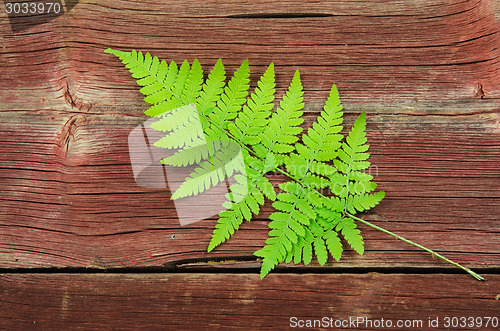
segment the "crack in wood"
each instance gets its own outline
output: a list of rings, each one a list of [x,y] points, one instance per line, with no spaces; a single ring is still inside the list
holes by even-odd
[[[73,138],[74,141],[74,127],[77,120],[77,115],[72,115],[66,122],[63,126],[61,133],[61,141],[60,145],[63,149],[64,154],[68,154],[68,152],[70,149],[70,143]]]
[[[67,82],[66,80],[66,85],[64,89],[64,97],[67,104],[71,106],[72,109],[75,109],[81,112],[89,112],[92,107],[92,103],[88,102],[84,102],[81,98],[76,97],[71,91],[68,80]]]
[[[306,18],[319,18],[336,16],[337,15],[326,13],[316,13],[312,12],[308,13],[304,12],[305,13],[256,13],[236,14],[224,16],[227,18],[234,19],[285,19]]]

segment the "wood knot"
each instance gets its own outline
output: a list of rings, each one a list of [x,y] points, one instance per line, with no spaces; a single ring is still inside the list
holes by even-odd
[[[475,93],[475,97],[482,99],[485,97],[485,93],[482,84],[478,82],[477,84],[476,82]]]
[[[76,109],[78,111],[84,112],[88,112],[92,107],[92,103],[85,103],[82,99],[75,96],[72,92],[71,90],[68,82],[66,82],[66,86],[64,89],[64,97],[66,102],[70,105],[72,109]]]

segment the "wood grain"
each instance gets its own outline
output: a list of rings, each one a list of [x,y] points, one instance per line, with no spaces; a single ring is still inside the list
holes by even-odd
[[[496,0],[440,1],[388,1],[378,2],[338,1],[326,2],[276,1],[271,7],[267,1],[204,1],[173,2],[141,1],[95,1],[83,0],[69,13],[50,22],[17,34],[12,33],[6,23],[0,27],[3,48],[0,52],[0,62],[4,68],[2,72],[2,85],[9,89],[0,89],[0,110],[67,109],[82,112],[141,114],[144,107],[134,82],[113,57],[102,52],[108,47],[149,51],[162,58],[179,62],[199,58],[206,70],[222,57],[230,73],[247,57],[251,60],[254,83],[269,62],[274,61],[278,72],[277,81],[282,93],[294,70],[301,69],[308,102],[319,105],[326,96],[331,84],[337,83],[346,106],[372,112],[434,114],[494,112],[499,110],[500,86],[499,54],[500,50],[500,27]]]
[[[318,113],[332,83],[338,84],[349,122],[363,109],[370,113],[369,136],[376,179],[388,197],[366,218],[475,267],[498,267],[500,249],[498,228],[500,139],[499,111],[500,107],[499,33],[498,6],[496,0],[440,1],[386,1],[375,3],[352,1],[313,2],[285,1],[220,2],[82,1],[64,16],[15,34],[6,23],[0,25],[2,76],[0,82],[0,184],[0,268],[79,267],[94,268],[180,266],[187,268],[211,261],[244,260],[243,265],[257,266],[250,256],[265,240],[270,207],[267,203],[259,219],[245,225],[234,239],[209,255],[205,251],[215,219],[180,226],[167,189],[143,189],[135,183],[128,154],[127,134],[143,120],[146,107],[133,80],[116,58],[102,52],[107,47],[148,50],[166,60],[200,59],[206,70],[221,56],[231,74],[246,56],[252,61],[252,85],[270,61],[275,61],[280,95],[295,69],[300,68],[306,91],[308,125]],[[446,266],[404,244],[364,227],[368,253],[360,257],[347,252],[343,263],[328,263],[334,267]]]
[[[68,113],[41,110],[30,112],[0,112],[0,141],[3,147],[0,157],[0,181],[3,186],[0,192],[0,268],[67,267],[113,268],[120,267],[169,266],[190,267],[208,265],[258,267],[251,254],[262,245],[267,235],[267,217],[272,209],[266,204],[259,218],[244,224],[239,232],[226,244],[208,255],[206,250],[216,218],[180,226],[168,189],[143,189],[135,182],[129,158],[128,133],[142,121],[142,117],[116,115]],[[380,225],[474,267],[499,267],[500,243],[498,228],[500,140],[498,114],[444,117],[440,116],[375,115],[368,118],[368,131],[373,165],[370,171],[388,197],[366,217]],[[399,241],[363,226],[367,251],[363,258],[347,251],[341,263],[329,262],[329,267],[449,267]],[[242,264],[228,264],[227,260],[243,260]],[[346,127],[351,126],[353,117],[347,116]],[[276,183],[284,178],[274,177]]]
[[[434,330],[458,329],[445,327],[445,317],[498,317],[499,300],[495,300],[500,286],[500,277],[491,275],[486,283],[455,275],[387,275],[370,273],[362,275],[349,274],[293,275],[289,274],[271,275],[261,282],[257,275],[211,274],[138,274],[134,275],[114,274],[83,275],[73,274],[44,275],[28,274],[14,274],[0,275],[0,308],[10,313],[0,316],[0,325],[6,329],[138,329],[242,329],[289,329],[291,316],[303,320],[324,318],[338,320],[364,318],[372,321],[389,320],[396,325],[397,321],[406,319],[413,323],[424,323],[413,328],[394,328],[400,330],[429,330],[429,319],[439,319],[439,327]],[[336,328],[334,324],[332,329],[381,330],[361,323],[356,327]],[[466,328],[473,330],[496,330],[492,326],[486,327],[483,318],[483,328]]]
[[[500,278],[500,5],[498,0],[263,1],[225,1],[82,0],[69,12],[46,23],[13,32],[4,9],[0,3],[0,246],[0,329],[8,329],[254,329],[288,329],[292,315],[302,319],[365,317],[374,320],[418,319],[424,324],[413,329],[428,329],[428,319],[439,318],[439,329],[445,329],[444,317],[498,317]],[[437,251],[482,273],[488,281],[479,282],[457,269],[379,231],[360,225],[367,250],[362,257],[347,249],[339,263],[331,260],[322,268],[314,261],[308,266],[281,265],[261,282],[258,277],[260,262],[251,255],[264,244],[271,207],[268,201],[259,216],[243,225],[236,235],[211,253],[205,252],[217,219],[213,217],[186,225],[180,222],[169,188],[142,188],[134,178],[128,148],[150,153],[137,144],[128,145],[128,134],[145,120],[146,106],[136,84],[117,59],[103,51],[109,47],[123,50],[138,49],[178,63],[199,58],[206,72],[221,57],[230,75],[245,58],[250,59],[252,88],[271,60],[276,64],[278,98],[284,91],[296,69],[300,70],[305,90],[306,129],[318,114],[333,82],[338,86],[344,106],[347,129],[362,110],[368,112],[368,137],[372,155],[370,172],[387,198],[363,218]],[[213,193],[189,207],[200,211],[219,197]],[[180,172],[167,168],[168,180]],[[271,180],[276,184],[284,179],[275,175]],[[373,330],[364,324],[357,329]]]

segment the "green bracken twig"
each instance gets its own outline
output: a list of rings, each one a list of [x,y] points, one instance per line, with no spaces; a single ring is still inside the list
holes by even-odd
[[[346,215],[351,218],[362,223],[392,236],[407,243],[417,247],[427,252],[431,253],[433,257],[437,257],[465,271],[474,277],[478,280],[482,281],[486,280],[484,278],[468,268],[457,263],[432,250],[425,247],[412,241],[387,230],[369,222],[348,213]]]
[[[405,242],[421,249],[461,269],[465,271],[471,275],[478,280],[486,280],[482,277],[468,268],[450,260],[442,255],[434,251],[412,241],[398,235],[392,232],[380,227],[367,221],[357,217],[349,213],[344,208],[343,214],[348,217],[394,237]],[[172,94],[172,96],[182,103],[183,103],[182,98],[162,82],[158,81],[162,86],[165,89]],[[289,178],[293,180],[302,186],[301,182],[296,178],[285,170],[278,168],[276,168],[277,171],[285,175]],[[254,152],[244,144],[239,145],[246,150],[252,155],[256,156]],[[230,137],[234,139],[231,133],[227,131],[220,127],[220,129],[224,130]],[[207,120],[209,120],[208,116],[202,113],[198,114],[202,116]],[[144,70],[147,70],[151,76],[155,76],[149,70],[149,68],[144,67]],[[212,154],[213,153],[209,152],[210,158],[212,158]],[[318,192],[319,195],[325,197],[324,195]],[[112,50],[107,50],[108,53]]]

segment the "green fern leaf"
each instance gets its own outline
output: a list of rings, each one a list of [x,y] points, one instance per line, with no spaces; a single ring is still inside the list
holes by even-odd
[[[234,75],[225,88],[223,93],[217,102],[217,106],[211,114],[210,112],[210,121],[211,119],[210,132],[206,135],[212,140],[220,139],[221,135],[226,135],[226,131],[224,131],[235,118],[245,102],[248,94],[249,84],[249,77],[250,73],[248,60],[245,60],[234,74]]]
[[[181,98],[184,104],[191,104],[195,103],[199,96],[200,95],[203,82],[203,71],[199,61],[196,59],[194,60],[181,96]]]
[[[265,277],[277,264],[283,262],[290,255],[286,252],[292,251],[292,247],[297,243],[299,238],[303,238],[306,234],[306,229],[310,222],[316,215],[307,197],[306,193],[301,185],[294,182],[281,183],[279,187],[287,193],[277,195],[277,201],[273,203],[273,207],[278,210],[268,217],[273,221],[268,224],[270,228],[269,237],[264,248],[254,253],[255,255],[263,258],[261,273],[261,278]],[[305,245],[302,253],[304,261],[310,260],[309,258],[313,253],[309,254],[309,247]]]
[[[354,251],[361,255],[364,253],[364,244],[362,236],[360,234],[360,230],[356,226],[355,221],[350,218],[343,218],[336,228],[336,231],[341,231],[343,236]]]
[[[372,194],[358,194],[349,196],[347,204],[347,209],[350,213],[354,214],[357,212],[362,212],[370,209],[376,206],[385,196],[385,192],[380,191]]]
[[[234,172],[241,171],[244,167],[240,152],[239,146],[231,142],[223,142],[220,147],[216,148],[217,152],[213,156],[212,162],[205,161],[200,163],[199,167],[194,170],[174,193],[171,198],[173,200],[192,195],[196,195],[216,185],[227,177],[232,176]],[[209,143],[213,146],[215,144]]]
[[[338,159],[334,160],[334,163],[341,173],[336,173],[329,176],[331,190],[344,201],[344,211],[352,213],[359,211],[365,211],[373,207],[381,201],[385,195],[385,192],[370,193],[376,188],[376,184],[371,181],[373,176],[361,172],[371,166],[367,160],[369,157],[366,133],[366,116],[363,112],[355,122],[344,143],[338,153]]]
[[[305,235],[298,238],[296,243],[294,243],[292,249],[288,252],[285,260],[286,264],[294,260],[294,264],[298,264],[302,262],[306,265],[310,263],[315,254],[321,266],[327,262],[329,249],[335,258],[340,257],[339,253],[342,253],[342,247],[336,234],[333,230],[334,237],[329,236],[332,226],[319,216],[318,218],[310,220],[310,224],[305,229]],[[324,230],[323,225],[328,225],[329,230]]]
[[[318,260],[318,263],[323,266],[327,261],[328,259],[328,254],[326,246],[324,241],[322,237],[316,237],[314,243],[314,250]]]
[[[183,106],[185,107],[180,107],[173,110],[169,114],[164,114],[151,124],[150,127],[158,131],[167,132],[179,129],[181,127],[187,122],[189,122],[190,118],[195,114],[193,108],[190,106]]]
[[[228,239],[240,226],[244,219],[249,221],[252,217],[251,213],[259,214],[260,206],[264,204],[264,196],[262,192],[264,192],[268,198],[272,198],[275,193],[274,189],[268,179],[258,174],[253,174],[247,164],[247,178],[235,176],[237,183],[230,186],[230,192],[227,197],[229,201],[224,206],[228,209],[219,213],[219,219],[216,225],[210,242],[208,248],[208,253],[216,247]],[[251,211],[250,214],[246,211]],[[248,190],[246,194],[244,193]]]
[[[308,242],[307,241],[304,245],[302,253],[303,255],[303,261],[305,265],[307,265],[311,263],[313,256],[313,254],[312,243]],[[262,276],[262,272],[261,270],[261,274]]]
[[[311,234],[310,230],[306,228],[305,236],[301,237],[298,237],[297,243],[293,245],[292,250],[287,252],[287,256],[285,262],[289,263],[293,260],[294,264],[298,264],[302,262],[307,265],[311,262],[312,258],[312,251],[313,251],[312,247],[315,237]]]
[[[199,194],[222,181],[233,173],[234,167],[231,157],[226,149],[228,144],[211,143],[221,140],[227,141],[228,137],[224,129],[235,116],[245,99],[249,85],[249,72],[248,61],[244,62],[236,72],[225,89],[225,71],[221,60],[219,59],[210,74],[197,101],[197,110],[201,114],[200,118],[207,142],[207,149],[198,148],[179,151],[170,158],[166,158],[165,162],[171,164],[188,164],[192,161],[202,159],[210,156],[210,162],[204,162],[199,165],[173,195],[173,199]],[[218,159],[214,160],[214,155],[219,155]],[[192,144],[188,140],[185,146]]]
[[[180,102],[184,102],[183,101],[181,97],[186,87],[186,83],[188,80],[191,70],[189,62],[185,60],[179,69],[176,81],[173,88],[173,95],[174,95],[180,98],[179,99],[175,98]]]
[[[333,230],[330,230],[325,233],[324,238],[328,249],[333,258],[338,261],[341,257],[343,249],[342,244],[339,237],[338,238],[337,232]]]
[[[166,75],[166,79],[164,79],[164,84],[170,88],[168,89],[164,89],[159,92],[148,95],[145,99],[146,102],[153,104],[149,109],[145,111],[145,114],[152,117],[163,115],[184,105],[183,101],[180,97],[185,87],[186,81],[190,73],[190,67],[188,62],[185,60],[179,69],[173,60],[167,70],[165,65]],[[159,70],[163,70],[161,64]],[[162,79],[161,75],[158,79]],[[160,71],[158,73],[160,76]]]
[[[177,122],[177,128],[153,144],[157,147],[171,149],[188,147],[201,145],[205,143],[203,129],[200,123],[200,120],[196,111],[192,106],[189,105],[177,110],[187,113],[179,118],[184,121]],[[160,125],[156,125],[157,129],[164,130]]]
[[[163,115],[162,118],[152,124],[151,127],[156,130],[165,132],[174,130],[179,131],[174,133],[162,143],[157,143],[162,147],[174,146],[183,147],[173,155],[162,160],[163,163],[175,166],[185,166],[189,164],[198,163],[203,159],[207,159],[209,153],[200,119],[195,108],[191,105],[195,104],[201,92],[203,80],[203,71],[199,62],[195,59],[190,70],[185,69],[189,64],[185,61],[181,67],[179,77],[179,82],[175,88],[182,102],[177,98],[173,98],[159,103],[148,110],[146,114],[152,116]],[[165,115],[165,109],[173,109],[171,114]],[[181,82],[185,80],[185,82],[181,87]]]
[[[337,151],[340,146],[340,142],[343,137],[339,132],[342,130],[343,115],[338,93],[336,86],[333,85],[323,110],[317,120],[313,123],[312,127],[308,129],[307,134],[302,137],[304,145],[298,144],[297,149],[300,154],[313,161],[332,161],[337,155]],[[316,162],[316,170],[321,163]],[[322,167],[328,169],[328,166],[322,164]]]
[[[248,99],[241,112],[239,112],[237,117],[233,123],[228,123],[228,129],[232,136],[237,140],[239,144],[245,144],[254,145],[260,143],[259,135],[262,130],[268,123],[268,118],[272,111],[275,91],[275,85],[274,66],[272,62],[260,79],[255,90]]]
[[[339,101],[337,90],[334,86],[322,112],[313,125],[302,138],[303,144],[299,143],[295,145],[297,153],[292,153],[283,159],[287,170],[295,180],[301,181],[300,185],[293,181],[280,185],[287,193],[278,195],[278,201],[273,204],[274,208],[288,214],[290,218],[299,220],[306,219],[306,228],[302,231],[295,234],[300,238],[293,240],[293,236],[287,235],[288,228],[280,228],[269,231],[269,236],[280,238],[270,245],[266,245],[263,250],[258,251],[257,255],[263,257],[263,265],[260,276],[265,276],[269,270],[273,268],[275,264],[282,262],[283,256],[279,254],[283,247],[287,248],[287,238],[291,243],[293,250],[286,249],[289,253],[285,256],[285,260],[290,261],[293,253],[294,262],[299,262],[301,255],[305,263],[309,263],[312,257],[312,246],[320,264],[324,266],[328,257],[328,253],[324,231],[316,222],[316,209],[322,208],[322,200],[314,189],[320,189],[328,186],[329,181],[325,176],[335,173],[336,169],[323,161],[329,161],[336,157],[342,135],[338,134],[342,129],[342,108]],[[307,199],[298,199],[298,193],[308,191]],[[330,244],[333,250],[336,243],[330,237]],[[305,234],[314,239],[305,241]],[[277,226],[272,222],[268,226],[272,228]],[[281,223],[285,220],[284,215],[279,214],[282,218]],[[314,196],[318,196],[315,201]],[[335,248],[336,253],[339,248]],[[303,215],[298,218],[297,215]]]
[[[302,85],[300,79],[300,75],[297,70],[286,94],[280,104],[280,106],[272,116],[264,130],[259,136],[260,140],[266,151],[264,158],[268,153],[281,154],[289,153],[295,149],[293,144],[298,141],[298,135],[303,131],[300,126],[303,122],[301,109],[304,107]],[[282,162],[278,162],[280,165]]]
[[[271,64],[261,78],[255,91],[248,100],[243,109],[233,123],[228,124],[229,131],[237,140],[239,144],[256,144],[260,142],[260,133],[263,127],[267,127],[268,119],[274,98],[274,66]],[[254,162],[257,173],[249,181],[248,186],[252,188],[247,195],[243,199],[232,206],[225,205],[231,209],[219,221],[214,232],[209,248],[210,251],[225,240],[234,232],[234,228],[229,227],[239,226],[244,219],[251,220],[241,211],[247,209],[248,201],[255,194],[263,195],[272,200],[276,199],[276,195],[274,189],[269,181],[264,176],[266,172],[274,170],[278,165],[273,153],[262,153],[264,161],[260,161]],[[289,94],[300,94],[302,97],[301,90],[300,79],[297,72],[295,80],[290,88]],[[307,221],[299,211],[295,211],[294,216],[304,222]],[[286,106],[290,113],[298,111]],[[252,213],[258,211],[257,207],[254,203]],[[290,103],[290,95],[285,103]],[[253,163],[247,161],[249,157],[245,157],[246,163]],[[300,91],[297,91],[298,88],[297,84],[300,85]],[[294,234],[287,233],[291,236]]]
[[[207,144],[205,143],[200,145],[183,149],[178,150],[172,155],[162,159],[162,163],[172,166],[178,167],[182,167],[194,164],[199,164],[203,160],[208,159],[210,151]]]
[[[148,53],[144,54],[133,50],[130,52],[125,52],[111,49],[107,49],[106,52],[115,55],[124,63],[131,73],[133,77],[137,79],[137,83],[142,86],[141,91],[145,96],[144,100],[153,105],[144,113],[149,116],[156,116],[165,113],[182,105],[179,99],[179,96],[175,95],[174,90],[181,89],[182,81],[189,71],[188,64],[184,64],[181,68],[181,75],[179,75],[179,69],[173,60],[169,65],[164,61],[160,61],[157,57],[153,57]]]
[[[197,108],[199,113],[206,116],[209,114],[208,110],[212,110],[215,106],[218,100],[220,100],[220,96],[223,91],[225,84],[225,71],[221,59],[219,59],[211,71],[205,83],[202,88],[202,91],[197,99]]]
[[[244,219],[251,221],[252,214],[258,214],[260,210],[260,206],[264,204],[264,195],[271,200],[276,200],[276,194],[274,188],[270,182],[264,175],[266,167],[264,162],[252,157],[244,150],[242,150],[243,157],[246,167],[246,176],[235,176],[236,183],[230,186],[230,192],[225,196],[228,200],[223,205],[227,210],[220,213],[218,222],[213,232],[213,235],[208,248],[208,252],[212,250],[230,237],[239,227]]]
[[[158,77],[158,80],[153,84],[146,86],[141,89],[141,92],[147,96],[143,100],[153,105],[170,98],[173,96],[173,91],[174,85],[176,81],[178,73],[178,67],[176,63],[172,61],[169,66],[164,78],[162,84],[159,83],[162,78],[162,73],[155,71],[148,70],[149,74],[154,77]],[[151,62],[147,60],[152,57],[147,53],[143,64],[146,68],[149,64]],[[137,82],[141,82],[140,80]]]
[[[180,150],[170,157],[165,159],[165,163],[173,165],[179,164],[184,165],[193,164],[194,161],[199,162],[212,154],[227,155],[227,151],[219,150],[227,148],[227,143],[224,144],[216,143],[221,140],[227,141],[229,138],[224,130],[235,116],[245,101],[248,93],[249,83],[249,72],[248,60],[245,60],[224,89],[224,93],[219,96],[220,92],[220,88],[223,84],[225,77],[222,62],[218,61],[211,73],[209,79],[205,85],[201,96],[199,102],[200,107],[199,111],[204,112],[209,109],[212,111],[208,114],[210,124],[205,131],[205,137],[207,141],[206,148],[190,148],[186,150]],[[200,193],[212,186],[224,180],[226,176],[231,176],[232,172],[232,163],[225,165],[220,163],[220,161],[226,161],[230,163],[231,159],[225,158],[219,159],[215,165],[212,157],[210,162],[212,165],[212,173],[209,172],[211,165],[205,162],[198,167],[180,188],[183,191],[174,193],[175,198]],[[212,108],[213,102],[217,98],[217,106]],[[212,94],[212,101],[208,100]],[[226,167],[229,172],[222,169]]]
[[[228,209],[221,212],[208,248],[209,252],[230,237],[244,221],[259,213],[266,198],[274,201],[273,207],[276,211],[270,215],[269,236],[264,247],[254,254],[263,258],[260,277],[265,277],[277,264],[284,261],[309,264],[315,255],[318,262],[322,266],[328,261],[328,252],[338,261],[343,250],[339,235],[343,236],[351,247],[361,255],[364,251],[364,242],[351,214],[368,210],[380,202],[384,196],[383,192],[374,192],[376,186],[373,177],[363,172],[370,166],[366,133],[365,113],[360,115],[343,143],[341,134],[343,113],[337,89],[334,85],[320,115],[298,142],[302,128],[303,90],[298,70],[276,111],[272,113],[275,90],[274,65],[270,65],[260,79],[254,92],[248,97],[250,71],[248,61],[244,61],[226,85],[225,69],[220,58],[204,82],[202,67],[196,59],[191,66],[185,60],[179,68],[174,61],[168,63],[150,55],[135,51],[124,52],[109,49],[106,51],[119,57],[137,80],[146,102],[152,104],[145,114],[159,118],[150,126],[156,130],[164,132],[165,136],[156,142],[155,146],[166,148],[181,148],[161,162],[175,166],[198,165],[174,193],[172,199],[198,194],[234,175],[236,183],[231,185],[223,206]],[[283,192],[277,195],[273,186],[265,175],[274,171],[285,172],[292,180],[279,185]],[[326,197],[319,192],[329,186],[334,196]]]

